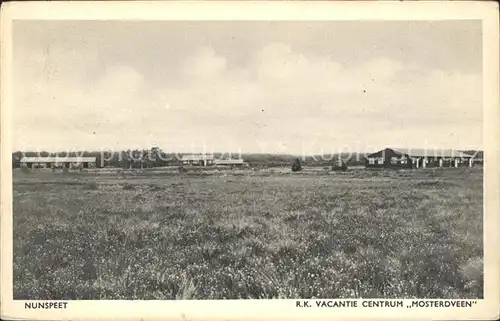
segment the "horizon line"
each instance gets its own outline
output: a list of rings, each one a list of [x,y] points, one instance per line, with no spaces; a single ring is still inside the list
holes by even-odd
[[[352,154],[359,153],[357,154],[371,153],[374,151],[342,151],[323,153],[297,153],[273,152],[251,151],[247,152],[225,151],[215,151],[211,152],[195,151],[188,152],[182,151],[166,151],[159,147],[153,147],[149,148],[134,148],[111,150],[113,149],[93,149],[81,149],[52,151],[43,149],[39,151],[29,150],[31,149],[19,150],[13,150],[11,154],[20,153],[47,153],[51,154],[70,153],[104,153],[108,152],[115,153],[139,151],[137,152],[145,151],[149,151],[154,148],[158,148],[163,154],[190,154],[194,155],[199,154],[205,155],[216,154],[243,154],[270,155],[291,156],[295,156],[299,155],[304,156],[333,155],[331,154]],[[484,149],[475,147],[473,148],[432,148],[410,147],[400,147],[402,146],[395,147],[387,146],[376,150],[377,152],[388,148],[391,149],[424,150],[443,150],[466,151],[484,151]]]

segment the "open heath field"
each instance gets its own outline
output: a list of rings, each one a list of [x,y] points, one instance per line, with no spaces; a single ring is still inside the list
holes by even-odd
[[[130,172],[122,174],[102,173],[13,172],[14,259],[14,299],[223,299],[308,298],[483,298],[483,218],[483,171],[479,168],[414,170],[354,170],[338,173],[305,170],[298,173],[283,171],[237,171],[169,173]]]

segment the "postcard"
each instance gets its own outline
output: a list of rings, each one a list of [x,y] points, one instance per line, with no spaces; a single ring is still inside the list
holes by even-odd
[[[20,2],[3,4],[1,16],[1,315],[4,320],[308,320],[399,319],[446,320],[499,319],[500,130],[498,2],[384,2],[260,1],[83,2]]]

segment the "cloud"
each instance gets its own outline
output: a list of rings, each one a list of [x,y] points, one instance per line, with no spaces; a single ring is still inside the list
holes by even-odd
[[[354,116],[368,118],[377,117],[391,117],[408,114],[421,115],[433,118],[436,113],[468,114],[478,119],[482,114],[477,110],[481,103],[481,76],[472,74],[464,74],[457,71],[425,70],[413,65],[406,65],[386,59],[375,59],[359,65],[355,68],[345,68],[340,64],[326,57],[309,57],[293,52],[289,46],[279,43],[268,45],[256,53],[252,62],[243,69],[226,69],[223,63],[224,59],[211,51],[205,67],[212,71],[204,73],[204,77],[195,77],[182,88],[165,88],[166,96],[172,106],[185,110],[194,110],[226,113],[232,111],[239,115],[238,111],[244,111],[244,116],[258,115],[264,109],[267,116],[292,117]],[[196,68],[187,65],[186,74],[193,75]],[[200,53],[195,53],[194,57],[200,57]]]
[[[49,52],[41,50],[21,54],[31,60],[16,63],[16,80],[15,146],[63,146],[69,148],[79,144],[86,148],[137,146],[148,147],[154,142],[176,149],[205,145],[217,150],[241,148],[247,151],[257,151],[263,145],[285,148],[289,152],[297,152],[301,145],[313,146],[316,150],[358,142],[382,146],[388,142],[401,146],[418,147],[429,140],[446,145],[481,144],[481,75],[454,70],[428,69],[416,63],[401,62],[381,56],[352,66],[337,62],[333,53],[317,55],[296,51],[288,44],[276,41],[258,48],[245,65],[228,64],[228,58],[208,45],[186,53],[184,61],[172,71],[179,75],[177,83],[153,82],[135,66],[101,61],[97,51],[77,52],[72,48],[52,48]]]
[[[188,80],[194,81],[213,80],[214,77],[218,77],[221,73],[225,71],[226,66],[226,62],[225,58],[216,54],[212,47],[202,47],[190,57],[188,57],[184,66],[184,73]]]

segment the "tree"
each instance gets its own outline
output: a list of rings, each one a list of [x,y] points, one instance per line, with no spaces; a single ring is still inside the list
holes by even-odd
[[[158,147],[152,147],[149,153],[150,157],[149,157],[153,167],[158,167],[165,166],[166,164],[163,158],[163,151]]]
[[[12,154],[12,166],[13,168],[17,168],[21,167],[21,163],[20,161],[23,156],[23,153],[18,151]]]
[[[346,162],[345,162],[340,158],[339,158],[335,160],[333,165],[332,168],[333,171],[345,171],[347,170],[347,166]]]
[[[293,163],[292,166],[292,171],[295,172],[301,171],[302,169],[301,163],[299,159],[297,158],[296,158]]]
[[[138,149],[134,149],[132,152],[132,156],[131,159],[133,168],[143,168],[143,151]]]
[[[133,161],[131,155],[132,157],[132,152],[129,150],[125,151],[122,151],[121,154],[122,154],[121,161],[123,169],[131,169],[132,167]]]

